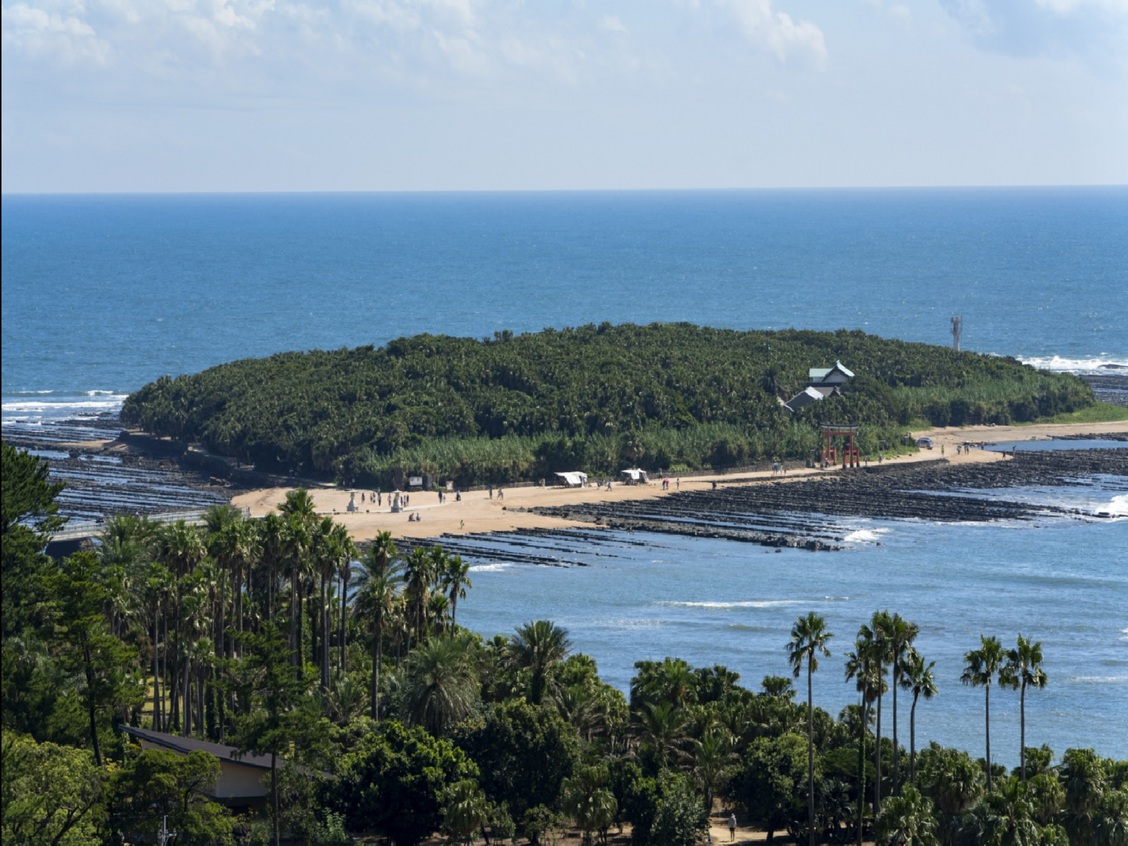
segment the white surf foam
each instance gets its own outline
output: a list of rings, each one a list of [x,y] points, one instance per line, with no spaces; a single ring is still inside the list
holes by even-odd
[[[1116,517],[1128,517],[1128,494],[1120,494],[1112,497],[1111,501],[1107,509],[1107,513]]]
[[[469,568],[471,572],[499,572],[511,569],[514,565],[510,563],[495,562],[487,564],[473,565]]]
[[[1019,359],[1024,363],[1045,370],[1083,374],[1111,374],[1128,370],[1128,359],[1118,357],[1103,355],[1093,358],[1085,358],[1075,359],[1055,355],[1047,357],[1032,357]]]
[[[885,535],[889,534],[891,530],[887,528],[879,528],[877,529],[859,529],[849,533],[844,537],[844,541],[851,543],[877,543]]]
[[[800,600],[758,600],[736,601],[670,601],[658,602],[657,604],[667,607],[676,607],[714,609],[724,610],[750,608],[766,608],[781,607],[800,604]]]
[[[4,414],[44,414],[48,412],[57,415],[68,413],[81,414],[100,413],[119,409],[125,398],[124,395],[110,395],[103,399],[98,399],[63,401],[20,401],[3,403],[2,410]]]

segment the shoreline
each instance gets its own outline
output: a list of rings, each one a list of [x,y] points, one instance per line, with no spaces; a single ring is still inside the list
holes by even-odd
[[[669,489],[664,491],[661,477],[641,486],[613,482],[611,490],[592,485],[582,488],[530,485],[502,489],[500,497],[498,491],[478,490],[463,492],[459,501],[449,492],[441,504],[436,491],[412,491],[408,506],[400,512],[391,512],[386,491],[379,508],[368,502],[369,490],[332,487],[308,488],[319,514],[333,516],[359,544],[373,539],[380,531],[390,532],[393,538],[423,542],[443,536],[479,535],[526,530],[558,530],[592,526],[591,521],[539,513],[531,509],[559,509],[661,498],[678,492],[703,491],[748,484],[776,483],[802,479],[841,477],[843,470],[784,466],[785,472],[778,476],[770,470],[670,477]],[[931,437],[935,448],[887,460],[892,467],[928,463],[960,466],[1013,460],[1003,453],[974,448],[957,452],[957,445],[1039,441],[1091,435],[1095,438],[1111,435],[1128,436],[1128,421],[1106,423],[949,427],[912,432],[914,438]],[[252,490],[234,496],[231,503],[258,518],[276,510],[291,487],[275,487]],[[347,512],[348,502],[354,492],[358,511]],[[418,522],[407,518],[418,514]]]

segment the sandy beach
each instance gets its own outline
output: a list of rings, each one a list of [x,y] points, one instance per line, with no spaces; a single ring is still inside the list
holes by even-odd
[[[379,532],[388,531],[396,538],[430,538],[438,536],[501,532],[525,529],[561,529],[579,525],[572,521],[531,512],[532,508],[571,505],[583,502],[606,502],[661,497],[680,490],[701,490],[767,480],[792,479],[843,471],[808,469],[796,464],[784,465],[783,477],[768,471],[670,477],[669,490],[663,490],[662,478],[654,478],[648,485],[627,485],[614,481],[610,490],[592,485],[582,488],[531,485],[500,489],[463,491],[459,500],[452,491],[441,504],[435,491],[411,492],[408,506],[400,512],[391,511],[387,491],[382,492],[380,506],[370,501],[372,490],[320,487],[310,488],[318,513],[332,515],[347,528],[356,542],[371,540]],[[957,453],[957,446],[966,443],[1000,443],[1085,435],[1128,434],[1128,421],[1118,423],[944,428],[913,432],[914,437],[931,437],[935,448],[888,460],[899,463],[945,460],[954,464],[1009,460],[1000,453],[975,448]],[[251,491],[232,498],[233,506],[249,509],[254,517],[274,511],[290,489],[278,487]],[[349,500],[354,497],[358,511],[348,512]]]

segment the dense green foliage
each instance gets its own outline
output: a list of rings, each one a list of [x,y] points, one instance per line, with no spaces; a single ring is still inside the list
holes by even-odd
[[[461,484],[537,479],[565,469],[614,474],[626,464],[650,469],[736,465],[772,457],[808,458],[817,444],[817,423],[862,424],[860,449],[867,454],[895,444],[910,421],[927,420],[936,425],[1018,422],[1092,406],[1093,394],[1080,379],[1035,370],[1016,361],[879,338],[856,331],[735,332],[674,323],[641,326],[603,324],[482,340],[425,335],[393,341],[383,347],[282,354],[219,366],[195,375],[161,378],[128,397],[122,412],[123,421],[160,435],[201,443],[214,452],[268,469],[386,486],[404,472],[425,473]],[[831,367],[838,359],[856,374],[845,396],[791,413],[779,405],[807,386],[809,368]]]
[[[164,820],[182,842],[245,846],[284,842],[340,846],[360,837],[411,846],[440,833],[454,842],[552,843],[566,827],[593,845],[627,824],[637,846],[688,846],[699,841],[709,812],[821,844],[875,838],[878,843],[1128,846],[1128,762],[1108,760],[1087,749],[1067,749],[1057,765],[1048,747],[1026,749],[1011,773],[964,753],[932,745],[900,768],[905,753],[893,732],[869,719],[898,689],[915,697],[926,663],[914,645],[918,627],[883,610],[858,632],[845,677],[863,697],[836,719],[812,702],[811,675],[826,672],[833,634],[817,614],[800,616],[773,672],[788,666],[808,691],[799,698],[792,677],[768,675],[754,691],[724,666],[695,668],[679,658],[638,661],[628,697],[601,681],[591,657],[573,654],[566,630],[540,619],[487,642],[455,625],[453,596],[468,597],[466,565],[438,546],[400,554],[389,535],[381,535],[361,559],[333,521],[316,517],[307,491],[288,493],[278,515],[255,522],[229,507],[212,509],[203,527],[111,517],[98,547],[55,562],[23,541],[28,516],[49,513],[55,493],[25,454],[4,450],[4,474],[29,471],[29,494],[4,530],[4,586],[14,574],[26,596],[3,622],[2,840],[19,844],[154,843]],[[143,751],[117,730],[121,723],[228,744],[270,756],[263,806],[238,817],[213,798],[221,764],[211,754]],[[1052,680],[1042,671],[1042,644],[1020,636],[990,664],[974,663],[975,682],[1022,702]]]

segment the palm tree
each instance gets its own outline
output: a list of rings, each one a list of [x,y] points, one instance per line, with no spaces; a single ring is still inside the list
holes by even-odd
[[[873,613],[870,627],[863,625],[859,631],[859,639],[867,643],[867,649],[873,649],[872,654],[877,663],[876,673],[882,680],[877,692],[876,722],[875,729],[876,738],[875,749],[875,771],[874,812],[875,816],[880,812],[881,802],[882,774],[882,711],[883,697],[888,688],[884,681],[888,649],[884,636],[891,624],[891,618],[887,610]]]
[[[459,555],[445,555],[443,561],[443,565],[439,575],[444,589],[448,591],[447,595],[450,602],[451,636],[453,636],[456,629],[456,616],[458,600],[466,597],[468,589],[473,588],[469,575],[469,564],[465,563]]]
[[[290,575],[290,624],[289,636],[293,665],[299,667],[304,665],[302,650],[302,612],[304,584],[310,564],[308,556],[313,540],[313,527],[311,517],[300,510],[300,498],[293,510],[283,514],[282,551],[283,559],[288,566]],[[287,505],[293,495],[305,491],[292,491],[287,496]]]
[[[978,843],[995,844],[1034,844],[1042,842],[1041,829],[1034,817],[1035,809],[1024,784],[1017,777],[1011,776],[1002,781],[995,790],[989,792],[964,820],[964,836]]]
[[[807,666],[808,706],[808,829],[809,843],[813,846],[815,834],[814,756],[813,749],[813,673],[817,668],[817,653],[822,653],[826,658],[831,656],[826,644],[833,635],[827,630],[825,619],[813,611],[797,620],[791,632],[791,640],[787,647],[789,662],[795,678],[799,677],[804,660]]]
[[[992,781],[990,745],[989,695],[992,681],[998,674],[1003,662],[1003,651],[998,638],[982,636],[980,649],[970,651],[965,654],[965,667],[960,680],[965,685],[985,687],[986,774],[988,791],[990,790]]]
[[[877,843],[899,846],[910,843],[914,846],[936,846],[939,842],[936,831],[937,825],[931,801],[922,795],[915,787],[910,785],[901,796],[892,798],[883,809],[876,823]]]
[[[593,834],[606,828],[614,821],[618,811],[617,802],[610,788],[611,778],[605,766],[582,766],[577,768],[574,774],[563,781],[561,789],[561,804],[583,833],[582,843],[588,846],[594,842]]]
[[[1018,633],[1016,647],[1006,651],[1006,662],[1000,672],[999,679],[1000,685],[1020,689],[1020,742],[1021,778],[1025,783],[1026,777],[1025,712],[1025,694],[1028,687],[1043,689],[1049,680],[1042,666],[1043,658],[1041,641],[1032,643]]]
[[[409,630],[408,651],[410,652],[412,640],[422,640],[426,633],[428,622],[427,608],[431,589],[437,575],[435,563],[442,553],[440,547],[430,550],[417,546],[409,552],[404,562],[405,595],[408,605],[408,622]]]
[[[664,770],[675,760],[680,761],[687,757],[686,746],[690,738],[690,728],[688,720],[683,711],[669,702],[660,701],[652,703],[645,703],[634,714],[634,731],[640,742],[643,751],[649,752],[657,766],[658,770]]]
[[[173,576],[175,588],[175,606],[172,610],[175,622],[175,655],[172,673],[173,681],[169,697],[169,711],[172,726],[176,728],[180,726],[179,698],[187,693],[179,684],[179,669],[186,653],[183,631],[186,617],[183,584],[185,579],[206,556],[207,552],[202,536],[196,528],[181,520],[163,526],[158,542],[158,557]]]
[[[899,687],[903,687],[901,676],[905,666],[906,657],[919,631],[919,626],[908,622],[897,613],[884,619],[885,627],[882,636],[887,648],[886,654],[892,668],[893,720],[893,791],[895,795],[900,793],[897,691]]]
[[[548,621],[542,620],[528,623],[518,628],[510,638],[508,649],[510,659],[517,668],[527,670],[530,675],[529,699],[532,704],[540,704],[546,690],[550,686],[552,670],[568,656],[571,646],[566,630]]]
[[[441,793],[441,802],[443,809],[443,831],[451,837],[452,842],[462,844],[472,844],[474,834],[486,823],[489,809],[487,798],[476,781],[472,779],[463,779],[446,787]]]
[[[204,517],[207,530],[207,542],[209,553],[221,568],[229,574],[233,606],[233,630],[227,644],[221,646],[221,654],[226,657],[236,658],[244,628],[244,614],[243,601],[245,592],[244,583],[249,577],[253,563],[260,553],[259,539],[254,523],[239,510],[230,506],[214,506],[206,511]]]
[[[370,698],[372,720],[380,720],[379,697],[379,680],[382,663],[382,647],[386,622],[396,603],[397,587],[401,581],[402,572],[397,557],[397,549],[390,533],[385,531],[378,534],[361,559],[361,568],[358,575],[357,610],[368,619],[371,639],[372,672]]]
[[[279,575],[283,565],[285,550],[286,523],[282,516],[272,512],[264,516],[258,523],[258,536],[257,545],[260,552],[259,566],[262,585],[260,599],[261,605],[256,618],[274,620],[276,597],[279,588]],[[255,596],[253,568],[248,574],[248,596]]]
[[[697,678],[691,666],[685,660],[666,657],[662,662],[642,661],[636,663],[637,675],[632,681],[630,690],[632,707],[645,703],[666,702],[675,707],[682,708],[696,701],[696,686]]]
[[[146,627],[150,627],[152,671],[153,679],[153,707],[152,728],[157,731],[163,731],[165,727],[163,706],[162,681],[167,660],[167,613],[166,601],[173,591],[173,576],[165,567],[153,561],[149,566],[141,586],[141,594],[146,610]],[[161,639],[161,625],[164,621],[165,638]],[[164,660],[162,661],[162,643]]]
[[[329,584],[342,565],[350,562],[356,551],[346,527],[326,516],[318,525],[314,540],[315,566],[319,577],[320,617],[319,625],[320,635],[318,659],[322,692],[328,692],[330,684],[330,646],[331,600],[329,594]]]
[[[715,794],[723,788],[738,764],[740,759],[732,749],[732,736],[725,730],[712,728],[705,731],[701,738],[693,741],[693,773],[698,785],[702,790],[706,812],[711,814]]]
[[[923,656],[915,649],[910,649],[906,656],[904,674],[901,683],[913,696],[910,714],[910,782],[915,785],[915,712],[919,698],[931,699],[938,691],[933,672],[935,661],[925,664]]]
[[[872,703],[880,700],[887,687],[877,645],[872,638],[872,631],[864,625],[860,629],[855,644],[855,650],[846,656],[846,680],[854,679],[861,702],[861,715],[859,731],[858,822],[857,834],[859,846],[863,841],[865,789],[865,758],[866,736],[869,723],[869,708]]]
[[[476,644],[471,636],[465,635],[454,639],[438,638],[420,643],[408,658],[405,683],[405,706],[411,720],[436,736],[442,736],[452,727],[473,713],[478,704],[480,684],[476,663]]]

